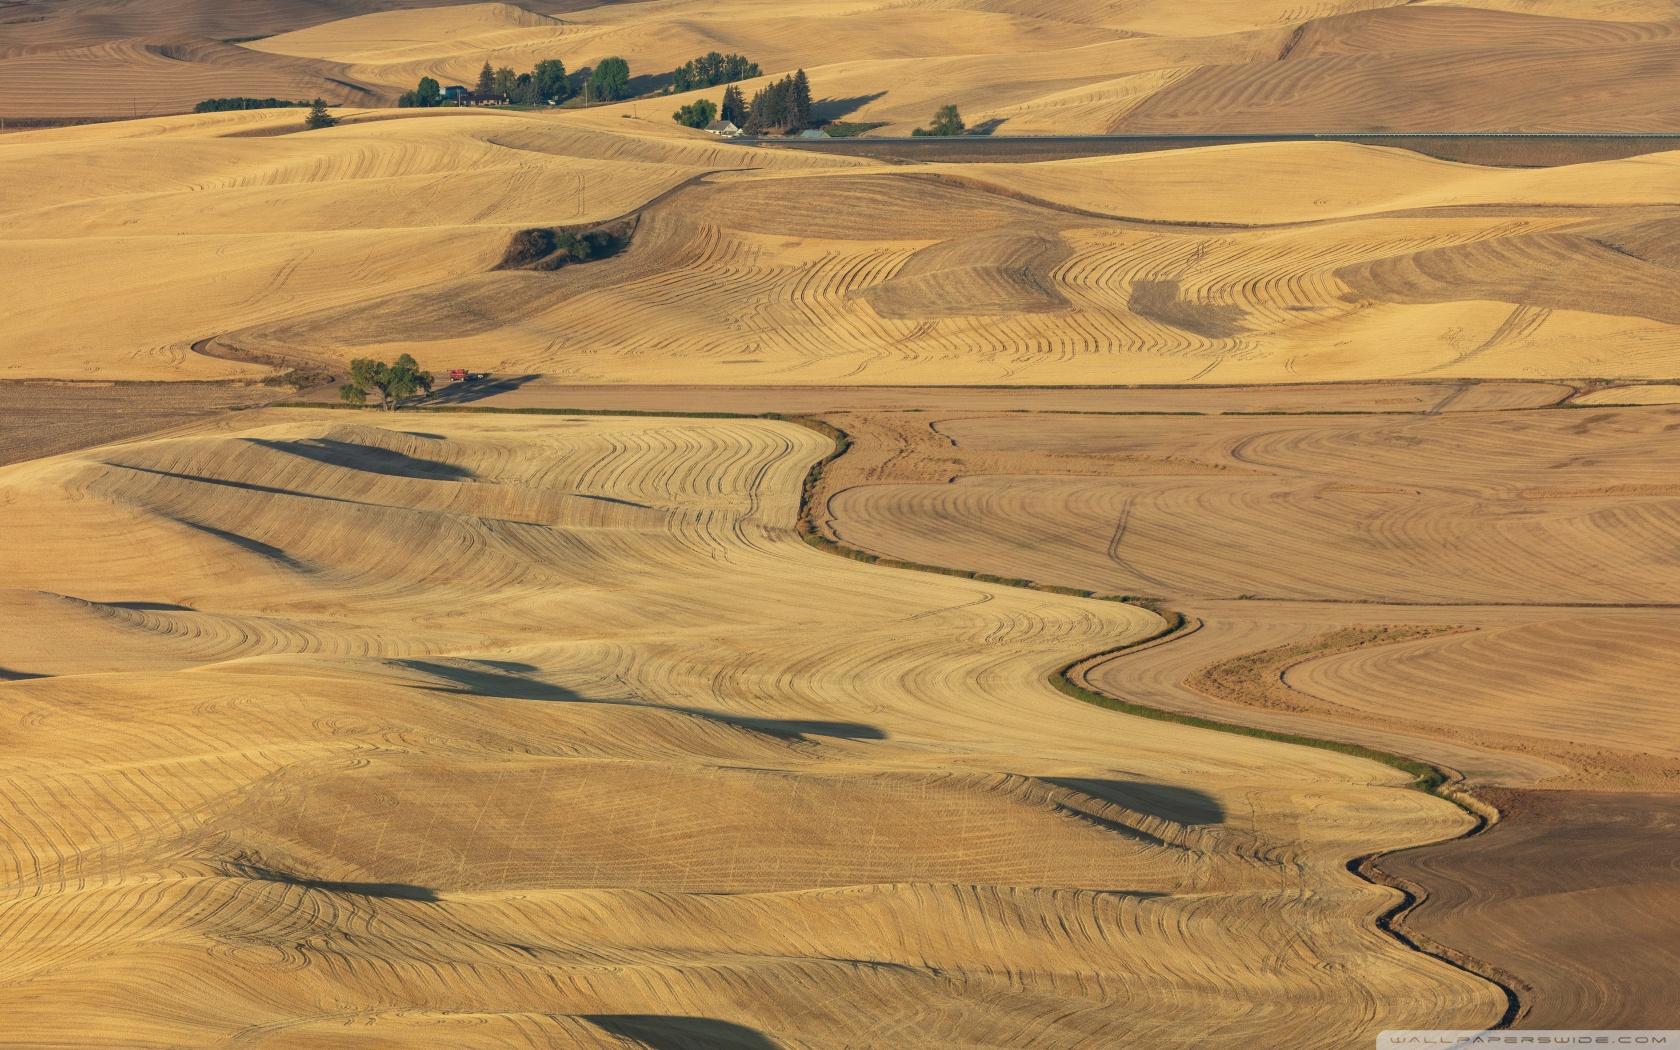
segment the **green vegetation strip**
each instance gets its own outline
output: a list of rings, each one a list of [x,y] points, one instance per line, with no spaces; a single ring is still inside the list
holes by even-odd
[[[1094,665],[1114,656],[1167,639],[1184,629],[1186,622],[1182,614],[1174,612],[1167,627],[1149,637],[1074,661],[1051,676],[1051,684],[1062,693],[1093,705],[1135,716],[1335,752],[1384,764],[1414,777],[1413,787],[1438,795],[1463,807],[1462,802],[1437,790],[1450,781],[1444,771],[1427,762],[1353,743],[1265,729],[1137,704],[1094,690],[1076,680],[1075,674],[1082,665]]]

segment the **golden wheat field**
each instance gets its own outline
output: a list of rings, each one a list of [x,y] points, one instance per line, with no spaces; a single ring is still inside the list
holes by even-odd
[[[725,1022],[789,1045],[832,1043],[1074,1045],[1134,1040],[1171,1046],[1212,1022],[1238,1039],[1334,1046],[1423,1014],[1489,1021],[1500,1012],[1492,986],[1389,940],[1368,922],[1391,898],[1343,869],[1349,855],[1454,836],[1467,819],[1446,802],[1403,789],[1404,775],[1361,760],[1119,716],[1067,700],[1045,681],[1060,662],[1155,630],[1156,617],[1134,608],[865,566],[809,549],[793,533],[800,479],[827,442],[794,424],[583,418],[387,418],[276,410],[0,469],[3,543],[36,555],[8,572],[7,634],[31,640],[8,650],[5,853],[6,1040],[35,1046],[62,1040],[71,1015],[82,1045],[429,1045],[552,1045],[555,1040],[656,1045]]]
[[[1111,0],[797,0],[793,2],[666,0],[595,5],[569,0],[449,5],[429,0],[237,0],[14,0],[0,16],[0,111],[14,117],[153,115],[184,111],[206,96],[236,94],[324,97],[339,103],[387,103],[425,74],[468,84],[485,59],[526,69],[536,58],[557,57],[576,69],[621,54],[639,75],[662,75],[697,54],[718,48],[749,53],[768,71],[805,66],[830,106],[906,132],[944,101],[1008,132],[1451,130],[1672,130],[1669,100],[1677,85],[1674,10],[1661,0],[1429,0],[1222,0],[1122,3]]]
[[[1048,163],[899,165],[853,157],[732,145],[671,125],[663,112],[622,120],[610,107],[574,113],[355,113],[345,126],[300,134],[295,111],[229,113],[27,133],[0,139],[0,176],[11,189],[0,203],[0,276],[32,293],[0,344],[0,375],[12,378],[197,379],[264,375],[273,361],[332,363],[409,352],[436,370],[462,365],[583,382],[741,384],[1273,382],[1401,377],[1668,377],[1675,349],[1670,238],[1680,167],[1672,153],[1527,171],[1456,164],[1390,148],[1331,143],[1273,143]],[[628,248],[612,258],[555,272],[496,269],[518,229],[596,224],[622,215],[636,224]],[[219,359],[192,353],[214,339]]]
[[[1680,698],[1672,673],[1680,632],[1680,124],[1680,14],[1669,0],[538,0],[15,0],[0,3],[0,809],[0,1048],[290,1048],[1365,1047],[1385,1028],[1671,1027],[1680,935]],[[759,63],[746,95],[803,68],[816,113],[864,142],[730,142],[672,120],[724,88],[665,94],[673,68],[713,50]],[[630,64],[628,101],[531,107],[397,108],[421,77],[470,86],[482,68],[560,59],[576,75],[613,55]],[[410,354],[440,387],[400,411],[350,410],[352,359]],[[207,97],[326,99],[337,124],[306,131],[301,108],[189,113]],[[907,139],[949,104],[979,135]]]

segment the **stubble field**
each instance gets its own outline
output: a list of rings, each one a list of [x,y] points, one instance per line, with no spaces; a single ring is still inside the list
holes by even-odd
[[[1224,722],[1363,745],[1432,762],[1477,797],[1493,828],[1448,846],[1399,854],[1376,863],[1424,897],[1403,926],[1486,964],[1520,995],[1525,1025],[1641,1026],[1667,1023],[1663,997],[1680,887],[1662,841],[1673,832],[1680,764],[1672,658],[1679,587],[1671,551],[1680,505],[1671,440],[1677,421],[1672,407],[1525,407],[1504,392],[1505,408],[1479,408],[1473,392],[1421,407],[1324,415],[1283,406],[1263,415],[1159,415],[1166,391],[1147,395],[1128,412],[1125,392],[1115,392],[1103,414],[965,410],[830,414],[858,449],[837,463],[817,501],[830,537],[874,555],[1108,593],[1147,596],[1187,618],[1178,636],[1079,666],[1076,681],[1136,704]],[[1182,410],[1207,411],[1201,392],[1174,391]]]
[[[1139,1039],[1168,1046],[1212,1018],[1233,1035],[1334,1047],[1425,1013],[1492,1021],[1503,1005],[1494,987],[1393,941],[1370,922],[1395,899],[1344,869],[1352,855],[1456,836],[1469,819],[1447,802],[1405,789],[1405,775],[1353,758],[1128,718],[1070,701],[1050,687],[1049,674],[1077,655],[1151,634],[1161,621],[1138,608],[861,565],[812,550],[794,534],[801,478],[828,443],[789,423],[588,418],[366,418],[272,409],[230,416],[177,434],[3,468],[4,544],[37,556],[7,573],[8,692],[5,847],[8,1039],[51,1043],[74,1014],[82,1045],[410,1045],[551,1045],[553,1040],[671,1046],[706,1033],[752,1033],[776,1045],[864,1042],[1060,1045]]]
[[[1365,1046],[1383,1026],[1673,1026],[1680,717],[1671,669],[1680,591],[1676,270],[1680,155],[1654,142],[1583,164],[1478,146],[1467,164],[1386,145],[1282,141],[994,164],[739,146],[673,125],[674,107],[720,90],[553,111],[382,109],[423,74],[470,84],[481,66],[628,56],[640,90],[705,50],[743,51],[775,75],[806,67],[821,112],[904,135],[946,102],[995,134],[1460,130],[1671,131],[1679,27],[1659,0],[1320,2],[540,3],[19,1],[0,10],[0,122],[174,113],[211,94],[327,96],[343,123],[303,133],[298,110],[171,116],[0,135],[0,454],[0,768],[0,1044],[23,1046],[1208,1046]],[[327,411],[348,358],[404,354],[493,376],[440,390],[432,412]],[[612,257],[544,272],[504,265],[522,229],[633,230]],[[1136,715],[1162,713],[1340,746],[1340,751]],[[1421,762],[1447,779],[1441,794],[1415,790]]]

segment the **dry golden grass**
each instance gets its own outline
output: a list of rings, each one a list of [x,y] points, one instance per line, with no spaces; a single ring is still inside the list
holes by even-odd
[[[857,115],[907,132],[944,102],[956,102],[971,119],[1017,133],[1142,131],[1591,129],[1670,130],[1667,100],[1676,89],[1674,11],[1654,0],[1419,4],[1390,0],[1203,0],[1197,4],[1064,0],[1046,4],[1006,0],[816,0],[673,0],[589,6],[555,0],[443,6],[424,0],[325,0],[217,5],[191,0],[146,5],[100,0],[53,5],[26,0],[0,58],[0,94],[13,116],[178,112],[209,94],[324,94],[341,102],[389,100],[423,75],[469,84],[485,60],[524,69],[538,58],[559,57],[573,69],[621,54],[638,74],[662,75],[692,56],[714,49],[745,52],[772,75],[802,66],[812,70],[820,96]]]
[[[1160,621],[1140,609],[861,565],[809,549],[793,532],[800,479],[827,442],[791,423],[359,414],[269,410],[145,440],[0,469],[0,544],[33,555],[5,573],[6,776],[14,806],[1,823],[6,1037],[24,1043],[337,1046],[615,1044],[614,1035],[722,1031],[784,1043],[1089,1045],[1143,1037],[1153,1045],[1204,1044],[1213,1025],[1234,1045],[1344,1046],[1421,1015],[1478,1025],[1499,1014],[1494,989],[1380,935],[1370,922],[1393,898],[1344,871],[1352,854],[1455,835],[1468,821],[1446,802],[1402,789],[1398,772],[1352,758],[1127,718],[1077,703],[1051,689],[1046,675],[1074,656],[1151,632]]]
[[[733,384],[1243,382],[1443,376],[1666,378],[1673,372],[1672,154],[1528,171],[1455,164],[1370,146],[1288,143],[1043,163],[901,166],[858,158],[734,147],[672,125],[661,112],[630,120],[614,107],[575,113],[350,113],[350,125],[314,133],[262,134],[296,129],[296,112],[225,114],[13,135],[0,142],[0,176],[16,189],[0,206],[0,277],[29,284],[41,305],[0,336],[0,376],[142,379],[250,376],[255,368],[188,353],[201,339],[271,357],[325,362],[411,351],[427,365],[550,374],[573,382]],[[555,273],[492,273],[510,236],[521,227],[595,222],[639,211],[636,240],[617,258]]]
[[[606,110],[572,114],[453,112],[355,121],[328,131],[248,138],[246,132],[294,129],[297,113],[224,114],[8,136],[0,146],[0,175],[17,188],[0,209],[0,276],[29,284],[41,304],[0,338],[0,374],[22,378],[204,378],[254,374],[253,368],[188,353],[196,341],[314,362],[410,352],[437,370],[461,365],[589,382],[686,382],[702,384],[1260,382],[1412,376],[1668,376],[1674,349],[1668,195],[1676,168],[1670,155],[1532,171],[1478,168],[1363,146],[1285,144],[1039,164],[903,167],[848,157],[736,148],[655,119],[623,120]],[[601,220],[640,209],[637,238],[620,257],[555,273],[491,273],[514,230]],[[1215,195],[1229,168],[1241,174],[1242,194]]]

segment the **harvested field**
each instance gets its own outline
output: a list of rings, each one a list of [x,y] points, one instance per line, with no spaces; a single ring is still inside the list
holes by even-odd
[[[1654,2],[1525,5],[1511,0],[1422,4],[1393,0],[1173,4],[1075,0],[1050,4],[969,0],[910,5],[884,0],[801,0],[769,8],[752,0],[661,0],[655,3],[590,5],[568,0],[442,5],[429,0],[292,0],[271,4],[165,0],[140,6],[123,0],[24,1],[8,6],[8,35],[0,49],[0,96],[16,117],[181,112],[206,95],[287,93],[351,101],[389,102],[424,75],[469,85],[485,59],[524,70],[539,58],[561,58],[570,70],[593,65],[606,55],[624,55],[650,91],[679,63],[710,50],[745,52],[773,76],[801,67],[811,71],[822,110],[846,119],[885,123],[885,133],[905,135],[944,102],[958,103],[971,124],[1001,134],[1580,130],[1671,132],[1677,42],[1672,9]],[[1035,56],[1028,76],[1019,67],[1022,54]]]
[[[1405,789],[1403,774],[1360,759],[1123,717],[1060,696],[1046,677],[1069,658],[1156,630],[1158,618],[1132,607],[862,565],[810,549],[794,533],[800,480],[828,442],[788,422],[269,411],[232,415],[176,434],[0,468],[0,544],[36,555],[6,570],[7,794],[21,806],[0,826],[9,963],[0,991],[9,1036],[32,1044],[342,1045],[344,1016],[382,1045],[549,1045],[633,1034],[658,1046],[685,1032],[735,1033],[768,1044],[1200,1044],[1211,1017],[1234,1045],[1346,1046],[1421,1015],[1475,1026],[1497,1018],[1503,999],[1493,986],[1399,945],[1372,924],[1394,896],[1346,873],[1351,855],[1458,835],[1470,822],[1447,802]]]
[[[1680,404],[1680,384],[1653,383],[1628,386],[1608,386],[1581,393],[1571,399],[1571,404],[1584,405],[1676,404]]]
[[[1680,898],[1672,845],[1680,812],[1680,306],[1679,17],[1671,0],[537,0],[0,0],[0,463],[0,1019],[0,1044],[47,1048],[612,1046],[1367,1047],[1383,1027],[1680,1025],[1666,997]],[[663,93],[677,65],[711,51],[744,53],[771,79],[803,70],[815,118],[875,129],[853,142],[730,141],[673,123],[671,111],[723,92]],[[422,78],[473,85],[481,69],[561,59],[576,83],[611,55],[632,68],[623,102],[388,109]],[[348,411],[337,384],[352,358],[409,355],[449,383],[416,412]],[[299,109],[185,114],[204,97],[268,95],[333,102],[336,125],[308,130]],[[910,137],[949,104],[976,134]]]
[[[0,416],[6,423],[0,430],[0,465],[49,456],[146,434],[206,418],[235,407],[245,407],[281,398],[290,388],[234,383],[148,384],[0,382]]]
[[[1430,888],[1430,898],[1408,918],[1415,927],[1446,943],[1475,944],[1486,959],[1530,981],[1527,1027],[1672,1028],[1676,1017],[1669,990],[1680,961],[1680,882],[1671,847],[1680,828],[1680,795],[1661,794],[1492,790],[1481,793],[1507,816],[1489,834],[1383,859],[1385,870]]]
[[[1571,397],[1576,391],[1570,384],[1545,382],[1475,383],[1440,381],[1345,384],[1283,384],[1253,387],[1006,387],[996,386],[900,387],[867,385],[726,387],[693,385],[600,386],[571,384],[550,375],[494,375],[491,382],[440,389],[439,400],[449,405],[474,405],[502,411],[545,411],[557,408],[616,409],[672,413],[697,412],[820,414],[832,412],[881,412],[956,411],[1131,415],[1191,415],[1367,412],[1409,414],[1543,407]],[[312,396],[327,403],[336,395],[324,390]]]
[[[901,163],[1027,163],[1159,153],[1210,147],[1296,141],[1333,141],[1408,151],[1445,160],[1487,167],[1538,168],[1613,160],[1671,151],[1680,143],[1673,134],[1625,135],[1481,135],[1471,136],[1293,135],[1280,133],[1272,135],[1066,136],[1048,134],[902,138],[851,137],[826,140],[779,140],[773,137],[754,139],[753,146],[813,151]]]
[[[829,385],[874,384],[1068,385],[1282,383],[1415,378],[1672,379],[1675,313],[1669,302],[1675,154],[1525,172],[1448,163],[1397,150],[1333,143],[1272,143],[1054,163],[904,166],[793,150],[753,150],[604,107],[550,114],[468,111],[349,113],[346,126],[301,134],[296,111],[240,112],[21,133],[0,143],[0,177],[16,189],[0,207],[0,279],[29,283],[41,303],[0,335],[0,375],[8,378],[201,379],[259,376],[264,361],[325,367],[352,357],[412,354],[435,371],[462,366],[577,384]],[[582,229],[634,219],[636,237],[612,258],[550,272],[498,269],[516,232],[533,227]],[[192,352],[212,338],[220,360]]]
[[[997,573],[1117,593],[1199,600],[1250,598],[1417,604],[1666,604],[1680,596],[1680,569],[1668,555],[1680,518],[1672,429],[1680,418],[1670,406],[1596,410],[1451,411],[1436,415],[1158,417],[925,414],[883,422],[880,437],[892,454],[862,457],[833,471],[823,506],[841,539],[866,549],[934,564],[953,564],[947,552],[959,549]],[[866,446],[876,440],[873,420],[834,417]],[[1562,550],[1585,572],[1557,572]],[[1079,470],[1057,469],[1068,456],[1085,465]]]
[[[1679,526],[1670,407],[1475,409],[1482,398],[1472,386],[1435,407],[1403,415],[1208,417],[1043,414],[977,409],[831,414],[855,444],[829,473],[818,503],[831,536],[880,556],[1103,592],[1151,595],[1190,619],[1179,636],[1078,666],[1078,682],[1156,710],[1367,746],[1436,763],[1506,812],[1489,834],[1379,860],[1379,869],[1415,884],[1426,903],[1403,919],[1406,929],[1511,976],[1529,1027],[1674,1024],[1654,987],[1665,971],[1664,925],[1646,917],[1672,914],[1675,886],[1657,839],[1672,832],[1672,801],[1680,787],[1680,704],[1671,675],[1680,587],[1670,554]]]

